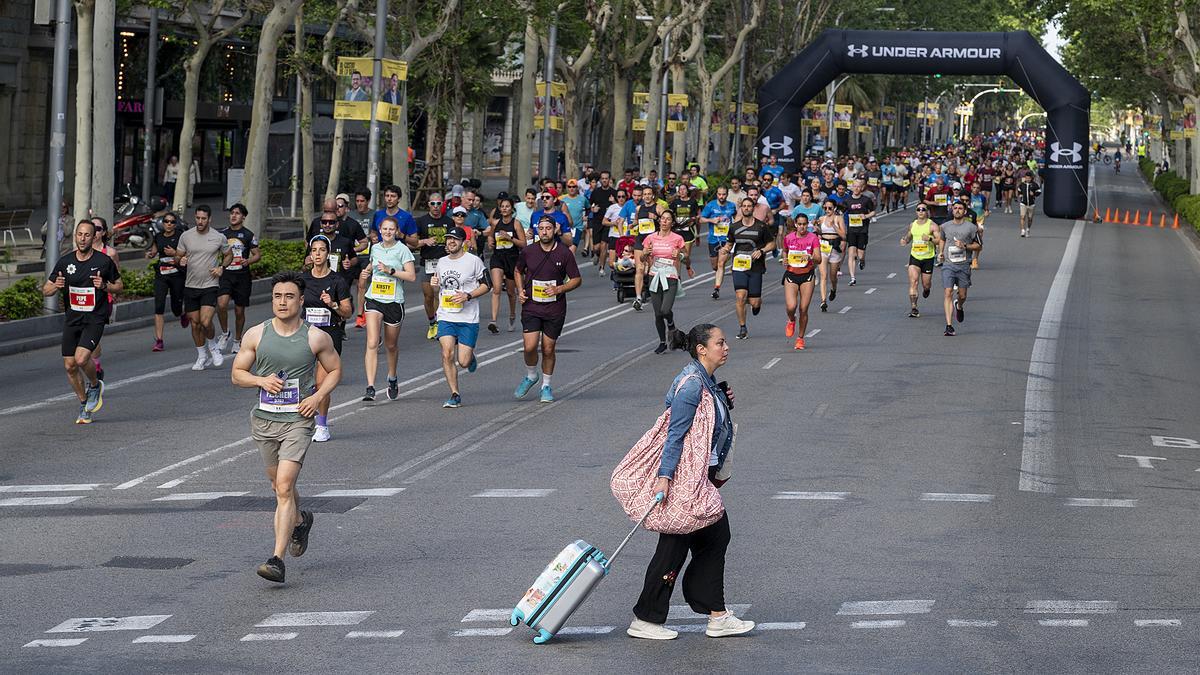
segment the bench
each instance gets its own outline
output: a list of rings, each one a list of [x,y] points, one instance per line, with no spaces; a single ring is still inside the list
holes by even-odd
[[[279,192],[273,192],[268,194],[267,207],[268,217],[285,217],[287,210],[284,205],[285,197],[285,193]]]
[[[6,244],[11,240],[12,244],[16,246],[16,232],[22,230],[26,233],[31,243],[35,242],[29,222],[33,210],[16,210],[0,211],[0,245]]]

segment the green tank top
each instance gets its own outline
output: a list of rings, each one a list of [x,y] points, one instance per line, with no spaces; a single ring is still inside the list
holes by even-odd
[[[303,419],[299,412],[299,402],[314,390],[316,359],[309,344],[308,336],[309,326],[306,322],[292,335],[284,337],[278,334],[273,327],[273,319],[263,323],[263,333],[257,348],[254,369],[256,375],[263,377],[273,374],[279,375],[285,382],[284,388],[277,394],[271,394],[260,388],[258,402],[253,412],[254,416],[268,420],[289,422]]]
[[[910,234],[912,238],[910,249],[910,254],[914,259],[921,260],[925,260],[933,258],[936,252],[934,242],[932,236],[932,221],[928,221],[922,225],[914,220],[910,225]]]

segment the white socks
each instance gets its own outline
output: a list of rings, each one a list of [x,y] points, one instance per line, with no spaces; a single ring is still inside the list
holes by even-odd
[[[551,385],[551,374],[542,373],[542,386],[547,387]]]
[[[527,379],[535,381],[537,380],[537,366],[535,365],[533,366],[526,366],[527,372]]]

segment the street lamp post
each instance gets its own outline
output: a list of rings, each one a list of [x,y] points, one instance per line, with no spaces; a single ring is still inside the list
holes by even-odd
[[[543,72],[543,79],[545,83],[543,113],[543,125],[540,150],[539,171],[543,179],[553,175],[550,170],[551,162],[551,110],[552,88],[554,80],[554,68],[556,56],[557,26],[556,15],[552,20],[549,28],[548,47]]]
[[[56,23],[53,65],[53,76],[50,145],[48,174],[45,271],[47,279],[53,270],[59,256],[58,221],[63,196],[64,162],[66,135],[67,90],[69,78],[70,38],[72,23],[72,4],[70,0],[57,0],[55,19]],[[44,307],[47,312],[54,312],[57,308],[58,293],[44,298]],[[73,230],[67,233],[73,243]],[[84,205],[74,205],[81,210]]]
[[[376,0],[372,93],[371,100],[370,127],[368,143],[368,151],[369,157],[367,179],[367,186],[371,195],[372,207],[377,203],[379,176],[380,149],[381,143],[381,127],[377,114],[382,78],[382,62],[385,46],[385,24],[387,12],[387,0]],[[299,122],[297,110],[297,123]]]
[[[144,131],[142,195],[143,204],[149,204],[151,189],[155,176],[152,159],[154,144],[154,121],[156,66],[158,46],[158,10],[151,6],[150,11],[147,57],[147,70],[143,117]],[[190,179],[190,167],[184,167],[188,177],[184,180]]]
[[[667,89],[668,85],[670,37],[669,31],[663,38],[663,68],[660,113],[657,147],[657,173],[660,181],[665,179],[665,149],[666,129],[668,114],[668,94]]]

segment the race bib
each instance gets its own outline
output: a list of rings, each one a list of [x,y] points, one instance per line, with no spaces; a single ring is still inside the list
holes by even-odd
[[[437,260],[428,260],[424,262],[424,270],[426,274],[431,275],[436,274],[437,264]]]
[[[331,270],[337,271],[341,269],[340,265],[342,258],[341,254],[337,253],[330,253],[328,256],[329,265]]]
[[[640,219],[638,222],[638,234],[646,235],[652,234],[656,229],[656,225],[654,221],[650,219]]]
[[[850,227],[862,227],[863,225],[864,218],[862,214],[849,214],[849,223]]]
[[[727,237],[729,232],[729,225],[727,221],[722,221],[714,224],[713,231],[714,236],[719,237]]]
[[[827,254],[831,253],[833,249],[832,242],[826,240],[822,240],[820,244],[820,249],[823,254]]]
[[[231,264],[227,268],[228,270],[235,271],[241,270],[245,262],[244,255],[244,246],[241,240],[235,238],[228,240],[233,256]]]
[[[495,240],[495,248],[498,250],[508,250],[514,248],[514,243],[510,236],[506,233],[497,232]]]
[[[967,252],[965,248],[952,245],[946,247],[946,257],[949,262],[954,263],[964,263],[967,259]]]
[[[372,295],[386,297],[390,298],[395,296],[396,288],[396,281],[393,277],[376,274],[372,276],[371,291]]]
[[[440,307],[443,311],[454,313],[461,312],[464,306],[464,302],[456,302],[453,298],[460,292],[456,290],[442,290],[440,293]]]
[[[934,195],[934,201],[935,205],[940,206],[947,206],[949,196],[943,193],[944,194],[940,194]]]
[[[747,271],[751,269],[753,260],[750,254],[739,254],[734,256],[732,267],[733,271]]]
[[[94,311],[96,304],[96,288],[91,286],[85,287],[81,287],[69,286],[69,306],[73,311],[82,312],[90,312]]]
[[[532,280],[532,298],[535,302],[544,303],[549,303],[557,301],[557,297],[548,290],[556,286],[557,282],[553,280]]]
[[[880,182],[878,177],[869,177],[867,180],[867,185],[872,186],[878,186]]]
[[[313,326],[322,327],[331,325],[331,320],[332,314],[330,309],[321,307],[307,307],[305,310],[305,321]]]
[[[299,409],[300,395],[299,379],[294,378],[285,380],[284,386],[278,394],[271,394],[264,389],[260,389],[260,399],[258,408],[264,412],[281,413],[298,413]]]
[[[912,242],[911,252],[915,255],[928,255],[931,251],[931,244],[926,240],[922,238],[914,238]]]
[[[787,265],[800,268],[809,266],[810,256],[809,251],[805,250],[789,250],[787,260]]]
[[[897,179],[896,182],[899,186],[903,187],[907,187],[909,185],[909,181],[906,179]]]
[[[159,270],[160,274],[165,275],[177,273],[178,270],[175,266],[175,258],[170,256],[163,256],[159,258]]]

